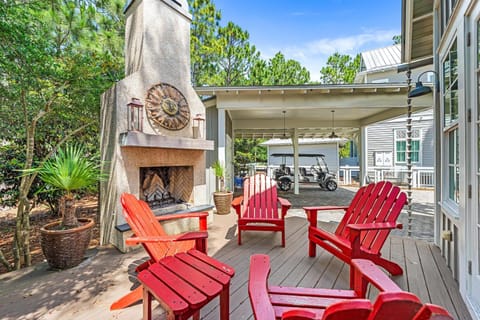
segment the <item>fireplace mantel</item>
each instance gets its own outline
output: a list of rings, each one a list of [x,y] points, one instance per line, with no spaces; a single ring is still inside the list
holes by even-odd
[[[158,148],[176,149],[199,150],[214,150],[214,141],[210,140],[186,138],[182,137],[168,136],[146,134],[142,132],[129,131],[120,134],[120,147],[135,147]]]

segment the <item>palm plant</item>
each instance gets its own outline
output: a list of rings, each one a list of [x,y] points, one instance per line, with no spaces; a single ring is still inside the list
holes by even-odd
[[[219,182],[219,191],[221,192],[225,192],[225,187],[224,174],[225,170],[221,163],[217,159],[212,165],[216,177],[218,178]]]
[[[38,174],[40,179],[47,184],[51,185],[54,189],[58,189],[64,193],[59,201],[59,211],[63,216],[61,227],[65,229],[73,228],[78,226],[78,221],[75,215],[74,198],[73,192],[90,186],[99,181],[100,177],[100,161],[86,157],[86,151],[84,146],[75,144],[66,146],[65,149],[60,148],[53,157],[47,160],[41,167],[34,169]]]

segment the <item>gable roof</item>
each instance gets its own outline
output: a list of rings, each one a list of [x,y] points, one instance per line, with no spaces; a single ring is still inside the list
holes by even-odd
[[[361,53],[361,70],[359,71],[365,72],[378,71],[384,69],[391,68],[395,67],[401,63],[401,45],[397,44],[383,48],[376,49],[364,52]]]

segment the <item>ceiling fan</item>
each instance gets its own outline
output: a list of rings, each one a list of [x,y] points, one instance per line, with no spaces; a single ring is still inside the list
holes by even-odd
[[[332,116],[332,131],[330,135],[329,134],[328,138],[338,138],[338,137],[335,133],[335,129],[334,116],[335,110],[331,110]]]

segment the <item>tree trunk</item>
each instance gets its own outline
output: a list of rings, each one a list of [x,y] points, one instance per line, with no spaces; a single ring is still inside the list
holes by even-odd
[[[31,265],[31,258],[29,242],[30,238],[30,226],[29,219],[30,209],[30,204],[28,200],[28,194],[36,174],[22,175],[19,191],[19,201],[17,209],[16,224],[16,229],[13,244],[14,265],[15,269],[20,269],[22,265],[29,266]],[[26,92],[22,91],[22,102],[23,112],[25,116],[25,125],[27,129],[26,145],[25,149],[26,155],[25,163],[23,169],[27,170],[32,168],[35,144],[35,138],[36,126],[38,122],[47,112],[44,110],[39,111],[37,115],[33,118],[31,122],[28,121],[27,103],[25,98]]]
[[[74,199],[72,195],[64,195],[60,200],[60,211],[62,212],[63,216],[62,225],[64,228],[68,228],[68,229],[77,227],[79,225],[78,222],[77,218],[75,214],[75,204]]]
[[[18,270],[23,266],[21,265],[30,266],[31,264],[31,260],[29,242],[30,223],[29,222],[30,204],[26,196],[20,193],[20,198],[17,209],[16,223],[16,227],[13,244],[14,268]]]
[[[1,249],[0,250],[0,263],[4,265],[6,267],[7,271],[11,271],[12,270],[12,266],[5,257]]]

